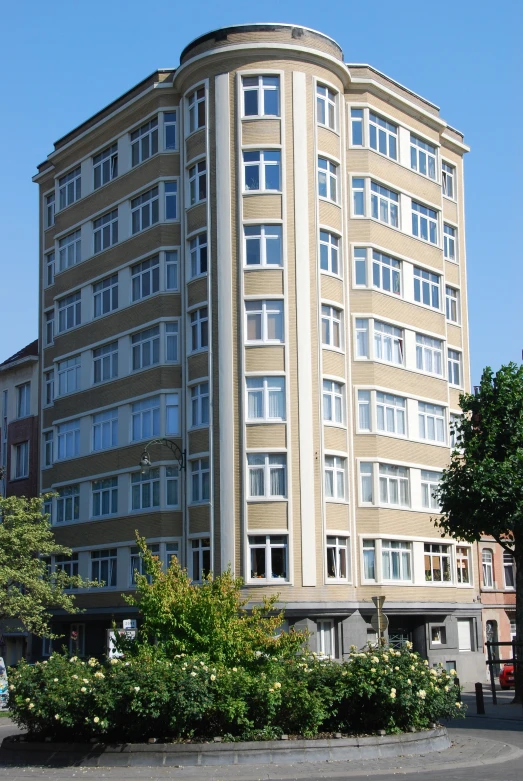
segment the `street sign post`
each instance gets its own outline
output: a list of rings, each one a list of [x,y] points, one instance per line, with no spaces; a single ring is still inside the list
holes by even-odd
[[[373,614],[371,618],[371,625],[378,635],[381,640],[389,625],[388,617],[384,614],[382,609],[385,601],[385,596],[376,596],[371,598],[376,607],[376,613]]]

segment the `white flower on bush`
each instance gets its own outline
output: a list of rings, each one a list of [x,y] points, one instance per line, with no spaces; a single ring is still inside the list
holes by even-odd
[[[30,708],[28,709],[33,709],[35,707],[34,704],[35,703],[30,703],[28,707]]]
[[[458,709],[461,709],[462,707],[462,703],[460,702],[456,702],[455,704]]]
[[[196,676],[196,674],[193,670],[193,672],[191,672],[191,676],[194,677]]]
[[[455,669],[451,669],[449,672],[450,677],[451,676],[455,676],[457,675],[457,671]]]
[[[407,682],[410,686],[412,682],[411,683],[411,679],[407,679]]]
[[[376,672],[376,668],[372,667],[370,671],[373,673],[375,673]],[[345,676],[345,673],[344,674]]]
[[[96,671],[98,672],[94,673],[94,677],[99,678],[103,678],[105,677],[103,673],[100,671]]]
[[[58,682],[59,679],[58,678],[54,678],[53,680],[54,682]]]
[[[72,679],[78,679],[78,675],[74,674],[73,676],[72,674]]]
[[[60,720],[60,716],[59,714],[55,714],[55,720]]]
[[[399,671],[400,667],[399,669],[399,666],[395,666],[394,669],[395,671]]]
[[[370,661],[375,664],[379,663],[379,658],[375,656],[372,656]]]
[[[92,667],[97,666],[98,663],[96,658],[92,657],[88,660],[89,667],[90,666]]]
[[[406,641],[404,645],[405,645],[406,648],[410,650],[413,646],[412,642],[408,641]]]
[[[450,688],[447,684],[444,688],[445,692],[447,692],[451,689]]]
[[[439,674],[435,668],[431,668],[429,672],[430,672],[431,675],[436,676]]]
[[[279,682],[275,682],[273,685],[275,689],[280,689],[281,687],[281,683]]]
[[[89,680],[84,678],[85,679],[82,679],[84,683],[89,683]]]
[[[115,657],[113,657],[112,659],[111,657],[110,663],[113,665],[117,664],[119,660]]]
[[[9,687],[10,692],[11,691],[14,691],[15,689],[15,687],[12,683]]]
[[[232,670],[233,672],[237,672],[237,668],[235,667],[233,667]]]
[[[140,687],[139,686],[135,686],[134,689],[135,692],[139,692],[140,691]]]
[[[30,701],[30,698],[26,698],[25,701],[27,703],[31,702]]]
[[[212,681],[216,680],[216,675],[212,674],[211,673],[210,680]]]
[[[81,690],[79,690],[83,693],[85,693],[87,691],[86,687],[81,687]]]
[[[72,657],[71,657],[69,661],[72,663],[77,661],[78,659],[78,657],[74,656]]]
[[[396,689],[394,688],[392,688],[390,693],[390,697],[391,699],[395,699],[396,697]]]
[[[428,660],[424,660],[424,665],[426,666],[430,665],[429,664]]]
[[[426,691],[424,690],[420,690],[416,693],[419,698],[424,700],[426,697]]]
[[[100,718],[97,716],[96,715],[93,719],[93,722],[97,724],[100,722]]]

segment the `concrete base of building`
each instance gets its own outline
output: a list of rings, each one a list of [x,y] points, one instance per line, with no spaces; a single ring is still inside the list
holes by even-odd
[[[374,736],[332,739],[267,741],[235,743],[165,744],[76,744],[30,742],[7,738],[3,741],[0,751],[1,764],[32,766],[132,767],[246,765],[309,763],[374,759],[423,754],[449,749],[451,743],[445,727],[439,727],[431,730],[397,735]]]

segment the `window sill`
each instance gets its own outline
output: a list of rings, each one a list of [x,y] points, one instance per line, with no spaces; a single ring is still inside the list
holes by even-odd
[[[343,280],[342,276],[339,274],[337,274],[328,270],[322,269],[320,266],[320,274],[324,276],[332,279],[336,279],[342,282]]]
[[[241,118],[242,122],[255,122],[261,120],[281,121],[281,115],[268,115],[258,114],[256,115],[243,115]]]
[[[251,347],[251,348],[267,346],[284,346],[286,342],[282,341],[258,341],[254,342],[246,342],[245,345],[246,348]]]
[[[346,431],[347,427],[345,423],[341,422],[329,421],[323,420],[323,425],[327,427],[332,428],[338,429],[344,431]]]
[[[350,581],[346,578],[329,578],[324,581],[324,585],[349,585]]]
[[[193,209],[202,204],[206,204],[207,202],[207,198],[205,198],[194,202],[194,203],[189,204],[185,209],[186,214],[190,212]],[[173,219],[166,220],[166,222],[169,221],[169,222],[176,221],[177,218]]]
[[[346,498],[340,499],[339,499],[332,497],[325,497],[325,503],[328,504],[333,504],[345,506],[349,507],[349,500],[345,499]]]
[[[449,202],[454,204],[457,205],[457,199],[449,196],[442,192],[442,198]]]
[[[281,418],[274,419],[258,418],[256,419],[246,419],[246,425],[260,425],[281,424],[286,424],[286,419]]]
[[[247,502],[254,504],[261,504],[271,502],[283,503],[288,502],[288,497],[274,496],[263,496],[258,497],[247,497]],[[249,532],[250,534],[254,534],[254,532]]]
[[[282,195],[282,190],[242,190],[242,195],[245,196],[270,195]]]
[[[337,353],[341,355],[345,355],[345,351],[341,348],[322,343],[321,346],[322,349]]]
[[[184,140],[186,141],[197,133],[201,131],[206,129],[206,125],[204,125],[191,130],[190,129],[188,133],[185,137]]]
[[[246,586],[262,586],[282,584],[290,584],[289,580],[285,578],[273,578],[271,579],[263,578],[248,580],[245,583]]]
[[[329,198],[325,196],[322,196],[318,194],[318,200],[322,202],[324,202],[330,204],[339,208],[341,208],[341,204],[340,203]]]
[[[250,265],[244,265],[244,271],[247,272],[251,271],[270,270],[283,270],[283,264],[260,264],[258,265],[252,264]]]

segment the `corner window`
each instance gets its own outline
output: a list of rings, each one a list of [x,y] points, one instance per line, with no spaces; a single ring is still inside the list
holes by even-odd
[[[166,467],[166,505],[170,507],[176,507],[180,506],[179,493],[180,476],[178,467]],[[172,549],[172,555],[178,555],[178,544],[175,542],[176,550]],[[167,565],[170,563],[171,555],[167,559]]]
[[[187,100],[189,119],[189,134],[205,126],[205,87],[200,87],[188,96]]]
[[[324,422],[342,424],[343,422],[343,385],[337,381],[323,379],[323,418]]]
[[[81,293],[79,291],[58,301],[58,318],[59,332],[63,332],[78,326],[81,325]]]
[[[118,274],[114,274],[101,281],[94,284],[93,289],[94,315],[95,318],[108,314],[118,308]]]
[[[159,363],[159,349],[160,345],[159,326],[156,326],[133,335],[131,339],[132,347],[132,367],[133,371],[146,368]]]
[[[340,239],[332,233],[325,231],[320,231],[320,266],[321,270],[340,277],[340,264],[339,259]]]
[[[81,356],[77,355],[68,359],[58,362],[57,366],[58,386],[58,395],[63,396],[76,391],[80,390],[81,385],[80,381],[81,363]]]
[[[438,310],[440,309],[440,276],[417,267],[414,267],[414,300],[419,303],[429,306]]]
[[[209,457],[195,459],[190,462],[190,491],[191,503],[197,503],[208,502],[210,497],[210,478]]]
[[[81,168],[79,166],[66,175],[59,178],[59,204],[60,211],[81,198]]]
[[[247,377],[246,381],[247,403],[247,419],[251,421],[258,421],[262,420],[271,421],[281,421],[285,420],[285,378],[281,377]]]
[[[132,231],[133,235],[150,227],[159,222],[159,192],[158,185],[150,190],[131,200],[131,209]]]
[[[191,352],[195,352],[199,350],[208,348],[208,307],[201,307],[201,308],[191,312],[189,315],[190,321],[191,345]]]
[[[352,178],[353,209],[354,216],[365,216],[365,180],[362,178]]]
[[[191,206],[196,204],[206,199],[207,195],[207,178],[206,161],[203,160],[188,168],[189,188],[189,202]]]
[[[432,544],[424,543],[425,582],[451,582],[451,565],[450,546],[443,544]]]
[[[317,123],[332,130],[336,130],[336,93],[326,86],[317,83],[316,91]]]
[[[459,321],[459,294],[457,290],[447,285],[445,288],[446,296],[446,318],[449,322],[458,323]]]
[[[363,579],[376,581],[375,551],[375,540],[363,540]]]
[[[53,344],[54,340],[54,310],[45,312],[45,321],[44,325],[45,337],[45,342],[46,346]]]
[[[165,394],[165,431],[167,435],[174,436],[180,436],[180,408],[179,393]]]
[[[422,402],[418,402],[419,435],[420,439],[424,440],[445,443],[445,411],[443,407],[438,405]]]
[[[444,226],[444,256],[446,260],[452,261],[456,261],[456,229],[449,225],[445,223]]]
[[[176,250],[165,252],[165,289],[168,291],[177,291],[179,288],[179,270],[178,251]]]
[[[344,501],[346,497],[346,491],[345,487],[346,479],[346,459],[338,456],[330,456],[326,455],[324,461],[325,489],[325,498],[337,501]]]
[[[177,149],[177,132],[176,128],[177,124],[177,116],[176,112],[164,112],[163,116],[164,128],[164,147],[165,151],[173,151]]]
[[[189,240],[190,270],[191,278],[194,278],[206,274],[208,269],[208,254],[207,233],[204,232]]]
[[[246,343],[283,343],[283,300],[261,300],[259,301],[245,301],[246,328]]]
[[[94,375],[93,380],[95,384],[117,378],[118,376],[118,342],[117,341],[105,345],[99,348],[93,349],[93,371]]]
[[[243,101],[244,116],[279,116],[280,112],[279,107],[279,97],[280,81],[279,76],[244,76],[242,79]]]
[[[45,225],[46,229],[52,227],[55,222],[55,193],[53,192],[45,196]]]
[[[61,272],[73,266],[81,261],[81,232],[79,229],[59,240],[59,268]]]
[[[362,358],[369,358],[369,319],[356,318],[355,324],[356,340],[356,356]]]
[[[436,147],[433,145],[411,134],[411,169],[434,180],[436,179]]]
[[[348,539],[344,536],[327,536],[326,545],[326,567],[328,580],[346,580],[348,576]]]
[[[395,160],[397,159],[398,136],[398,126],[392,123],[372,112],[369,112],[369,144],[371,148],[388,157]]]
[[[416,368],[427,373],[443,376],[443,344],[441,340],[436,339],[420,334],[416,334]]]
[[[482,560],[483,582],[483,588],[494,588],[493,567],[493,555],[491,549],[482,549]]]
[[[202,582],[207,576],[211,569],[210,546],[210,538],[204,537],[202,538],[192,539],[190,544],[191,548],[192,578],[194,582]]]
[[[363,146],[363,109],[351,109],[351,140],[353,146]]]
[[[109,248],[118,242],[118,210],[116,209],[93,221],[94,252],[95,254]]]
[[[288,554],[288,535],[249,535],[250,580],[254,580],[259,579],[273,581],[280,581],[288,579],[288,566],[287,562]]]
[[[245,266],[278,267],[282,266],[282,225],[263,225],[252,225],[244,226],[245,254]]]
[[[160,275],[159,266],[159,256],[157,255],[131,267],[132,301],[134,303],[158,292],[159,290],[159,279]]]
[[[448,349],[448,375],[449,383],[458,387],[462,385],[461,378],[461,353],[452,349]]]
[[[244,191],[270,191],[279,192],[281,188],[281,152],[278,150],[266,150],[262,151],[243,151],[243,157],[244,179]]]
[[[329,347],[341,349],[342,315],[341,310],[329,305],[322,305],[321,310],[322,344],[325,347]]]
[[[264,499],[282,498],[286,498],[286,454],[270,454],[256,453],[247,455],[248,471],[248,499],[255,499],[266,498]]]
[[[30,399],[31,383],[27,382],[17,386],[17,418],[26,417],[30,415]]]
[[[44,405],[49,406],[53,404],[54,398],[54,370],[51,370],[44,373]]]
[[[371,392],[368,390],[358,390],[358,429],[360,432],[367,431],[371,431],[371,406],[370,408]]]
[[[338,203],[338,166],[334,163],[327,159],[322,157],[318,157],[318,195],[335,203]]]
[[[177,320],[176,322],[169,322],[165,323],[165,342],[166,362],[179,362],[179,324]]]
[[[54,251],[45,254],[45,284],[47,287],[52,285],[54,283],[55,265],[55,255]]]
[[[131,148],[132,167],[134,167],[158,153],[158,119],[155,117],[130,134]]]
[[[372,181],[371,184],[371,217],[394,227],[398,227],[399,199],[399,194],[377,183]]]
[[[439,502],[435,493],[438,487],[441,477],[441,473],[427,470],[421,470],[421,482],[422,504],[423,508],[433,510],[439,512],[440,508]]]
[[[456,171],[455,167],[445,162],[442,162],[442,187],[443,195],[454,200],[455,196],[455,177]]]
[[[209,382],[203,382],[190,387],[191,417],[191,427],[195,427],[204,426],[209,424]]]
[[[79,498],[79,485],[75,484],[58,489],[58,496],[56,500],[56,504],[57,514],[56,519],[57,523],[69,522],[79,520]]]
[[[95,190],[117,177],[118,173],[118,161],[117,142],[112,145],[93,157],[94,190]]]
[[[92,420],[92,451],[97,452],[118,446],[118,408],[113,409],[104,411],[93,415]]]
[[[14,479],[18,479],[27,478],[29,475],[29,441],[25,441],[14,445]]]
[[[177,220],[177,207],[178,185],[177,181],[168,181],[164,183],[165,209],[165,221]]]
[[[414,201],[412,201],[412,235],[436,245],[438,241],[438,233],[437,226],[438,216],[436,211]]]

